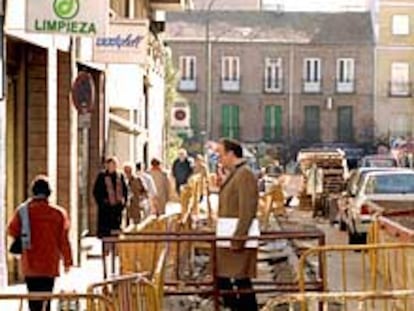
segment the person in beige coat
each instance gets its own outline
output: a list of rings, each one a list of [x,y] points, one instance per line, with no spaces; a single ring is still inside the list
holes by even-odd
[[[151,160],[151,168],[149,172],[154,181],[157,192],[156,200],[157,202],[157,214],[165,214],[166,210],[166,206],[168,202],[170,194],[170,184],[168,176],[166,172],[162,170],[161,165],[161,161],[155,158]]]
[[[256,216],[258,201],[258,191],[256,178],[246,163],[243,159],[243,153],[241,145],[236,141],[227,139],[223,139],[219,142],[218,149],[221,165],[229,172],[220,187],[218,217],[227,218],[238,218],[238,223],[233,237],[240,237],[247,236],[250,227]],[[220,290],[231,290],[235,287],[241,290],[247,290],[252,289],[252,284],[251,279],[256,276],[257,249],[244,247],[244,241],[238,241],[232,240],[230,248],[218,248],[217,253],[217,272],[218,286]],[[254,311],[258,310],[256,295],[252,293],[235,295],[225,295],[223,299],[225,306],[230,308],[233,311],[243,311],[245,310]]]

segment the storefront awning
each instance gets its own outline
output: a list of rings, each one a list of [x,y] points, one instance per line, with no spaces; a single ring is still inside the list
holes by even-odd
[[[139,126],[112,113],[109,113],[109,115],[110,127],[118,131],[134,135],[137,135],[146,134],[147,130],[146,129]]]

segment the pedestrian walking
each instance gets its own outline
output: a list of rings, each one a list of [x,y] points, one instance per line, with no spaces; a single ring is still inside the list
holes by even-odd
[[[129,190],[129,199],[127,205],[127,217],[128,221],[132,220],[134,224],[138,224],[142,219],[142,215],[144,212],[145,205],[145,201],[148,200],[148,192],[141,178],[137,176],[133,173],[133,166],[128,163],[124,165],[124,173],[126,177]]]
[[[115,157],[109,157],[105,163],[105,170],[99,173],[95,182],[93,192],[95,200],[98,206],[98,236],[99,238],[110,236],[112,231],[118,231],[121,229],[122,215],[123,209],[125,208],[128,198],[128,191],[124,176],[117,171],[118,161]]]
[[[152,213],[156,215],[158,207],[157,206],[157,189],[154,180],[151,175],[147,172],[142,163],[138,162],[137,164],[136,162],[136,171],[138,178],[139,176],[144,183],[144,184],[147,190],[148,196],[148,200],[145,201],[145,208],[144,208],[146,217]]]
[[[220,162],[224,169],[229,172],[226,178],[222,183],[220,187],[219,200],[218,217],[225,219],[230,218],[238,220],[232,237],[240,237],[247,236],[257,213],[258,197],[257,181],[255,176],[243,158],[243,149],[239,142],[227,139],[222,139],[218,146],[218,150],[220,157]],[[217,258],[221,258],[217,263],[217,267],[218,287],[222,290],[232,290],[236,287],[239,290],[252,290],[252,284],[251,279],[255,277],[256,273],[257,248],[247,248],[244,241],[238,241],[232,240],[229,248],[217,248]],[[223,297],[225,306],[230,308],[233,311],[242,311],[246,310],[253,311],[259,310],[255,293],[243,293],[235,295],[227,295]]]
[[[11,220],[8,226],[8,234],[15,239],[20,238],[22,243],[21,256],[21,262],[22,270],[29,293],[34,292],[39,292],[52,293],[55,282],[55,278],[59,276],[59,269],[60,259],[63,258],[64,271],[67,273],[72,265],[72,255],[71,248],[68,236],[69,230],[69,220],[66,211],[61,207],[49,203],[48,199],[51,194],[51,189],[48,180],[46,176],[41,175],[36,177],[33,181],[31,187],[32,197],[19,206]],[[30,311],[50,311],[50,301],[29,301],[29,307]]]
[[[157,210],[158,214],[165,214],[166,210],[166,206],[170,197],[170,184],[168,174],[162,169],[160,160],[154,158],[151,161],[151,168],[149,172],[153,179],[157,190],[157,194],[156,198],[157,202]]]
[[[179,196],[181,192],[181,190],[180,190],[183,185],[187,184],[189,178],[193,173],[193,167],[191,162],[188,157],[187,152],[185,149],[180,149],[178,154],[178,158],[174,161],[172,169],[173,176],[175,179],[176,187],[176,191]]]

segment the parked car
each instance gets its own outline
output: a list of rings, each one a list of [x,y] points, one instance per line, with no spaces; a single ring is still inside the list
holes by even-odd
[[[372,220],[372,216],[376,213],[381,213],[395,209],[399,209],[402,205],[414,208],[414,172],[410,170],[396,168],[398,169],[383,169],[370,171],[360,174],[355,186],[349,185],[350,196],[345,207],[341,206],[341,220],[345,223],[349,236],[349,243],[354,244],[365,243],[368,228]]]
[[[399,166],[398,161],[393,155],[370,155],[362,158],[360,165],[360,167],[397,167]]]
[[[348,180],[346,182],[345,189],[341,196],[338,200],[338,219],[341,231],[346,231],[345,214],[349,204],[352,198],[355,197],[358,191],[358,187],[360,187],[365,177],[368,173],[386,171],[394,171],[398,169],[396,168],[366,167],[362,168],[355,169],[350,172]]]

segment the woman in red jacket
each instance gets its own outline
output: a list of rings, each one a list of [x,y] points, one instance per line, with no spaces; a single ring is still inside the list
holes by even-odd
[[[28,226],[18,213],[21,208],[27,208],[28,212],[29,228],[29,241],[23,244],[23,250],[21,258],[22,270],[27,286],[29,292],[53,292],[55,279],[59,274],[59,266],[60,260],[62,257],[66,274],[72,265],[72,255],[71,248],[68,236],[69,228],[69,220],[66,212],[62,207],[51,205],[48,201],[51,191],[49,183],[46,176],[37,176],[32,183],[32,197],[17,209],[8,227],[8,232],[14,239],[21,235],[24,226]],[[44,302],[40,301],[29,301],[29,307],[31,311],[41,311]],[[48,301],[46,310],[50,311],[50,304]]]

